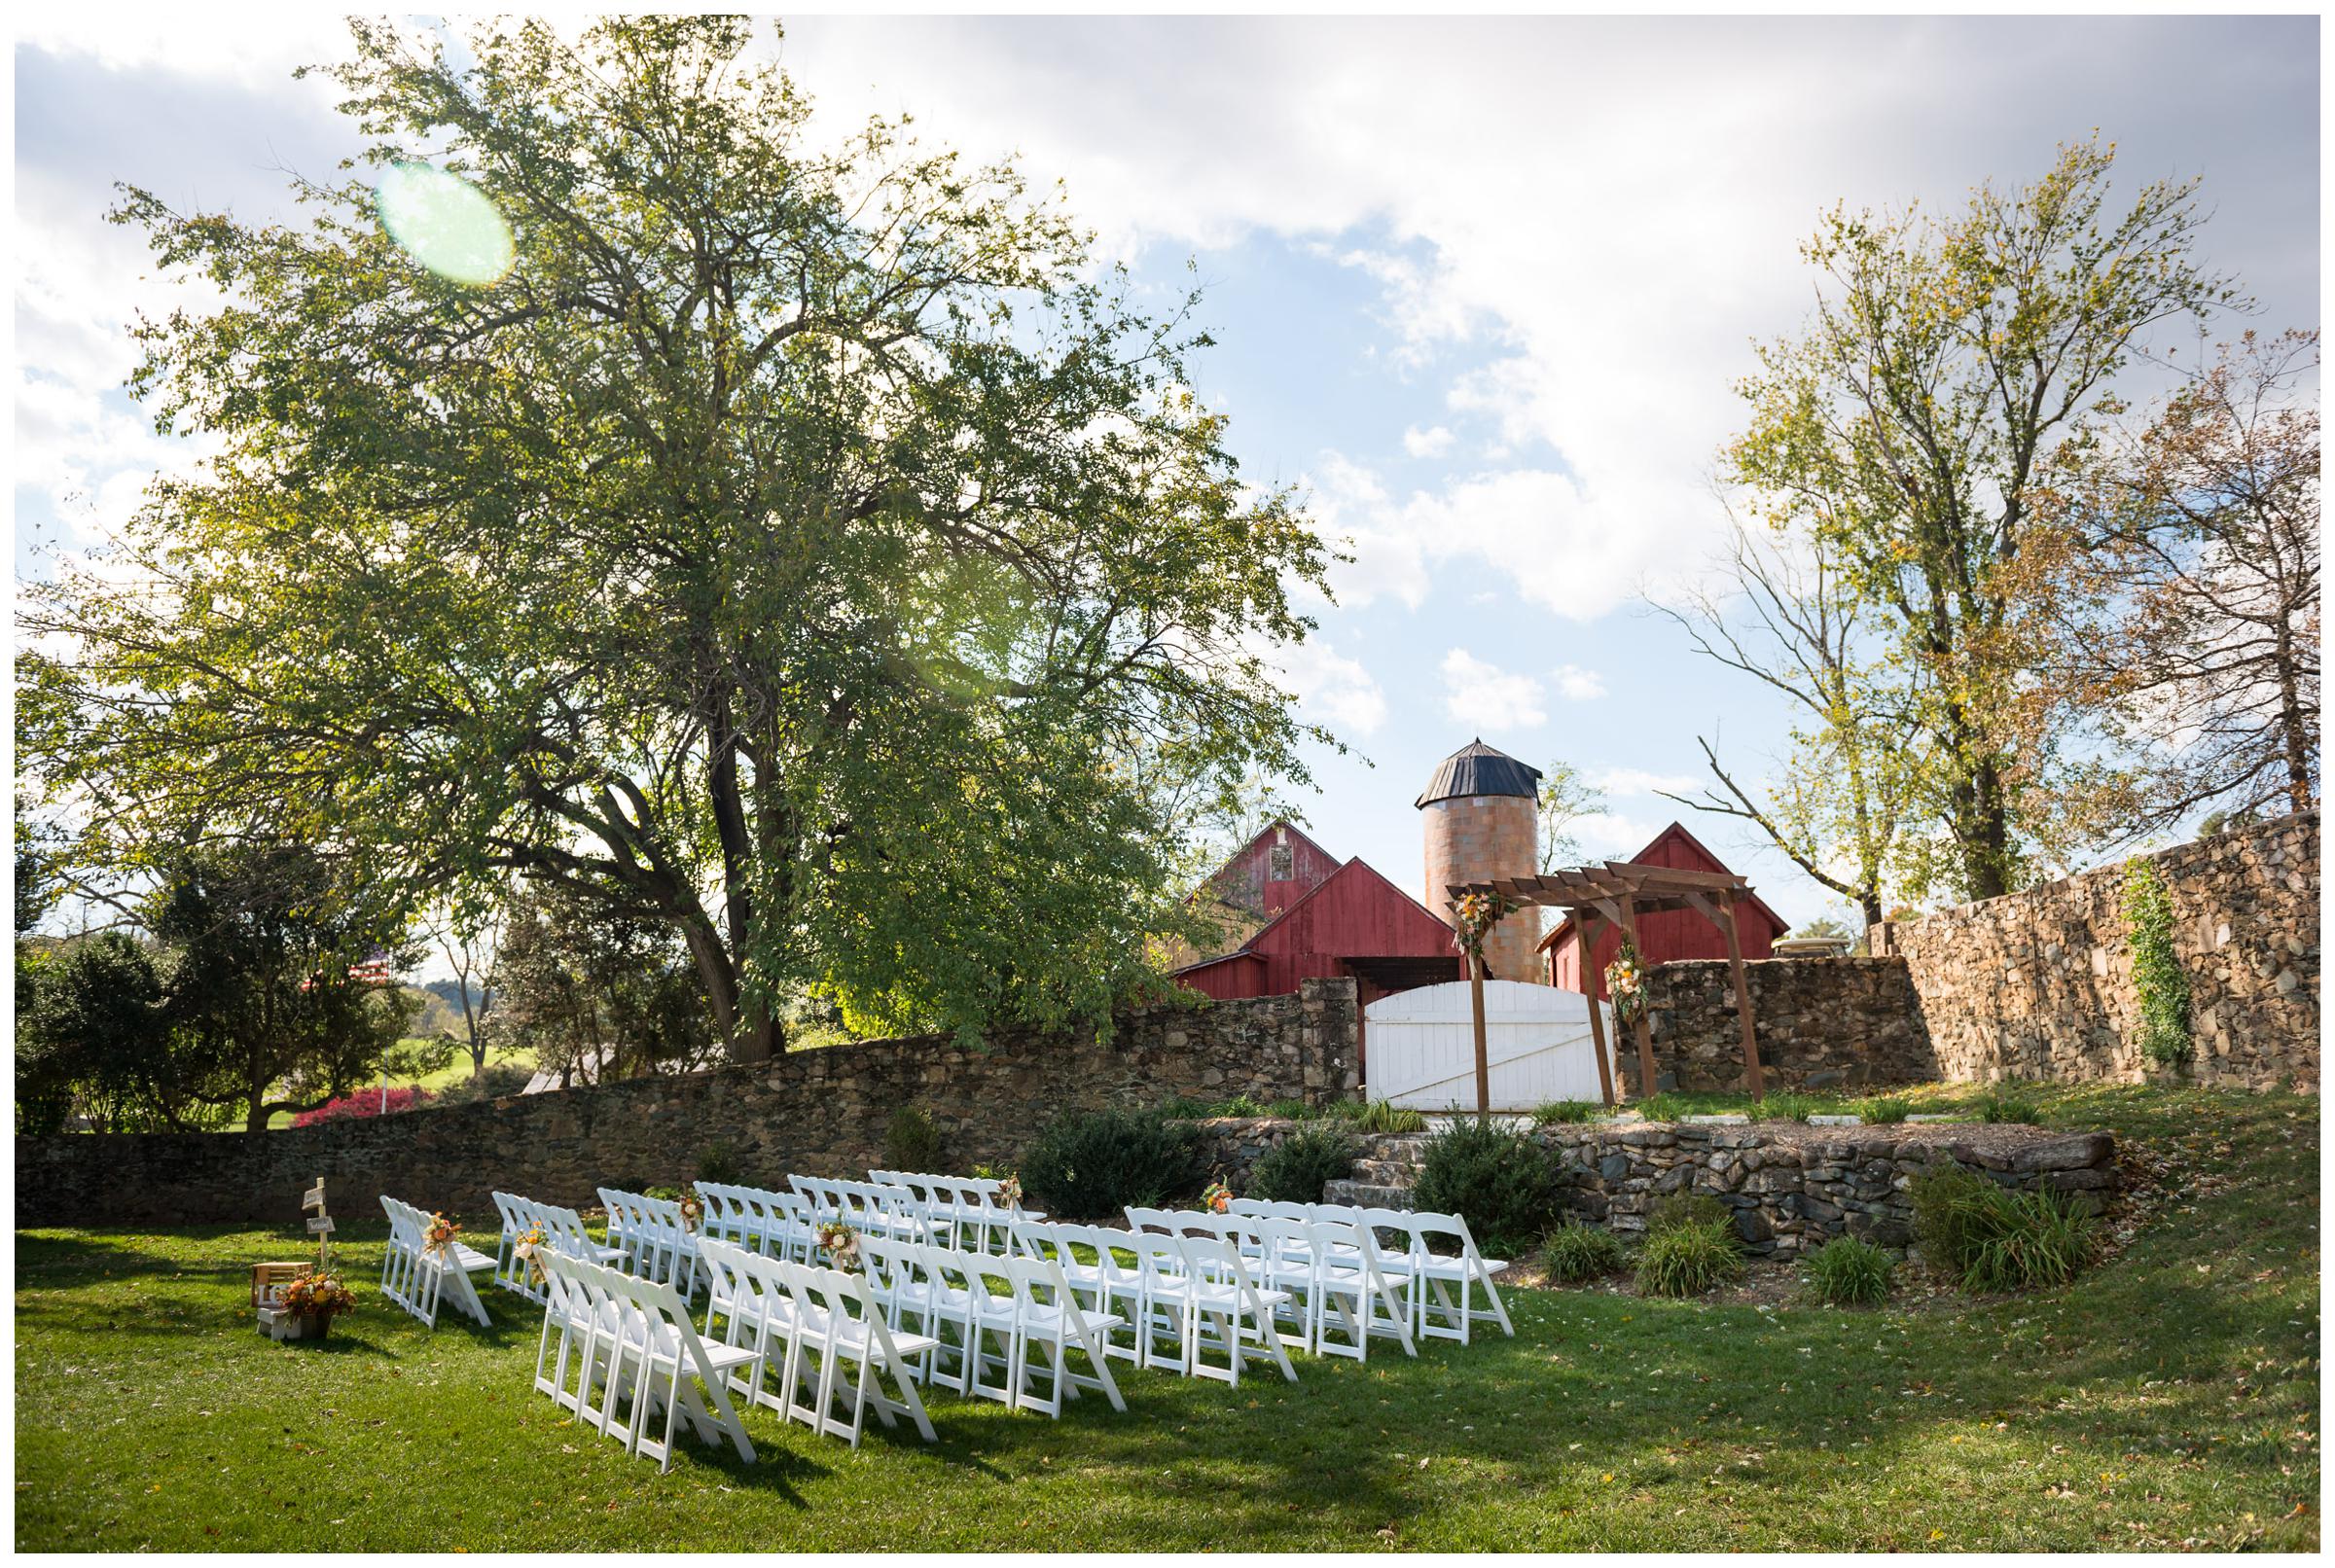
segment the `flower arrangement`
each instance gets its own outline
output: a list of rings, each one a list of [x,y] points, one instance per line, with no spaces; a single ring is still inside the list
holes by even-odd
[[[1604,973],[1605,987],[1612,1002],[1617,1022],[1631,1024],[1645,1012],[1644,973],[1639,954],[1633,942],[1624,937],[1615,957],[1606,967]]]
[[[457,1223],[435,1210],[425,1229],[425,1252],[435,1253],[442,1259],[449,1256],[451,1247],[459,1232]]]
[[[678,1203],[680,1218],[685,1230],[695,1234],[701,1225],[705,1203],[694,1186],[683,1188]]]
[[[1461,896],[1454,905],[1455,943],[1463,953],[1472,955],[1480,953],[1491,931],[1508,910],[1505,902],[1496,895],[1486,893],[1469,893]]]
[[[841,1221],[827,1221],[820,1224],[816,1231],[818,1247],[827,1256],[832,1266],[846,1273],[858,1273],[861,1266],[858,1233]]]
[[[1019,1209],[1024,1195],[1022,1186],[1016,1175],[1008,1174],[1000,1178],[995,1197],[998,1204],[1009,1209]]]
[[[539,1285],[545,1282],[545,1273],[539,1261],[540,1252],[546,1241],[546,1233],[540,1224],[532,1224],[515,1242],[514,1255],[525,1262],[530,1282]]]
[[[328,1320],[335,1314],[351,1310],[356,1304],[356,1295],[346,1283],[335,1275],[310,1270],[298,1276],[284,1288],[281,1300],[281,1310],[304,1319],[320,1318]]]
[[[1220,1180],[1210,1183],[1202,1195],[1203,1206],[1209,1212],[1221,1214],[1229,1212],[1229,1207],[1234,1195],[1232,1189]]]

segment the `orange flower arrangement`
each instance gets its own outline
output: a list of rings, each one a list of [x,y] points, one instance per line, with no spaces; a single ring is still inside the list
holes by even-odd
[[[344,1281],[334,1275],[311,1270],[296,1277],[283,1291],[282,1309],[301,1318],[320,1317],[328,1319],[335,1314],[354,1309],[357,1300],[354,1292]]]

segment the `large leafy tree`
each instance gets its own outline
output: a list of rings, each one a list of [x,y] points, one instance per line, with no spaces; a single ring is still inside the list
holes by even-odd
[[[1142,936],[1178,918],[1167,896],[1181,831],[1172,807],[1258,773],[1302,779],[1299,726],[1266,658],[1309,629],[1287,588],[1322,580],[1326,552],[1285,495],[1245,489],[1187,377],[1188,327],[1143,315],[1058,205],[1031,199],[1012,168],[972,168],[880,121],[830,152],[806,138],[808,103],[733,18],[647,18],[601,22],[570,44],[540,24],[476,26],[462,52],[365,22],[336,76],[396,191],[433,190],[418,164],[458,175],[510,226],[513,265],[490,285],[437,275],[417,256],[475,280],[500,236],[450,196],[384,232],[371,176],[299,188],[314,216],[305,227],[253,226],[131,191],[121,207],[174,274],[200,274],[228,303],[145,322],[136,386],[170,429],[208,434],[220,452],[198,480],[162,484],[104,576],[69,576],[36,595],[24,751],[124,862],[157,832],[202,835],[246,822],[360,846],[373,872],[460,896],[516,873],[679,934],[731,1052],[749,1059],[778,1048],[787,998],[827,986],[886,1027],[1098,1019],[1142,975]]]
[[[712,1036],[689,955],[667,923],[610,917],[593,902],[554,883],[527,889],[515,899],[501,927],[494,962],[503,988],[488,1038],[530,1052],[539,1071],[557,1074],[562,1086],[701,1068],[720,1051]]]
[[[2033,866],[2114,830],[2128,802],[2121,779],[2089,744],[2080,704],[2032,700],[2015,566],[2033,530],[2033,486],[2070,445],[2088,442],[2116,410],[2115,380],[2155,325],[2230,302],[2236,291],[2197,264],[2195,182],[2152,182],[2119,211],[2109,203],[2112,147],[2071,145],[2038,182],[2012,190],[1981,186],[1961,211],[1937,219],[1835,211],[1804,252],[1821,276],[1815,313],[1802,336],[1761,349],[1761,371],[1743,384],[1750,428],[1727,452],[1726,477],[1758,498],[1765,521],[1815,529],[1835,544],[1859,591],[1918,671],[1937,787],[1927,814],[1945,838],[1943,863],[1916,868],[1915,883],[1942,882],[1968,899],[1994,897],[2021,883]]]

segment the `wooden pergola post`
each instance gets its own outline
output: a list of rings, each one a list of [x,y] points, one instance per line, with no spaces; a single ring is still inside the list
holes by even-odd
[[[1633,1027],[1641,1078],[1640,1097],[1650,1096],[1657,1092],[1656,1074],[1647,1011],[1641,1004],[1633,1021]],[[1637,945],[1637,932],[1634,900],[1625,892],[1619,900],[1620,924],[1626,939],[1634,950]]]
[[[1484,986],[1485,960],[1480,947],[1469,954],[1469,969],[1473,1014],[1473,1034],[1475,1080],[1478,1098],[1479,1126],[1489,1125],[1489,1064]]]
[[[1609,1061],[1600,1007],[1597,994],[1599,981],[1592,968],[1596,938],[1595,917],[1584,908],[1575,911],[1575,935],[1582,960],[1585,988],[1589,1005],[1589,1020],[1603,1105],[1610,1110],[1616,1106],[1614,1064]],[[1552,949],[1551,962],[1553,984],[1554,953]]]
[[[1718,905],[1729,958],[1731,978],[1735,990],[1749,1092],[1756,1103],[1764,1098],[1763,1071],[1757,1046],[1753,1016],[1736,916],[1736,900],[1731,892],[1721,892]]]

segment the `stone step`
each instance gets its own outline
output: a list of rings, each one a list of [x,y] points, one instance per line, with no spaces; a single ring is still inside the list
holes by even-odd
[[[1325,1186],[1322,1201],[1332,1204],[1408,1210],[1414,1207],[1414,1189],[1408,1185],[1396,1186],[1381,1185],[1348,1179],[1328,1182]]]

